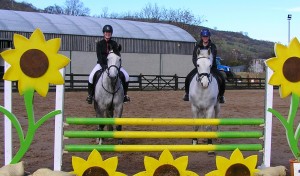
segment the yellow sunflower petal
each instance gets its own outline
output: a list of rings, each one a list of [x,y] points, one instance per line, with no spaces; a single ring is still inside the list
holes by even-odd
[[[18,84],[18,88],[20,95],[23,95],[27,90],[28,92],[28,90],[33,88],[32,85],[33,84],[28,84],[28,80],[27,82],[26,78],[23,77],[23,79],[19,79]]]
[[[282,72],[282,65],[284,64],[285,60],[277,58],[270,58],[272,59],[268,59],[266,62],[266,63],[268,66],[269,67],[275,72],[279,71]]]
[[[284,98],[290,95],[291,93],[291,91],[288,86],[282,85],[279,87],[280,97],[283,98]]]
[[[176,167],[180,170],[186,170],[186,169],[188,165],[188,156],[183,156],[178,158],[174,161],[174,165],[176,165]]]
[[[90,154],[87,160],[87,161],[93,165],[97,165],[99,166],[98,162],[99,163],[102,163],[103,160],[101,155],[98,151],[94,149]]]
[[[268,83],[272,85],[281,85],[284,78],[283,77],[282,73],[274,72],[270,79]]]
[[[113,173],[117,170],[118,162],[118,158],[116,157],[112,157],[107,159],[103,162],[103,163],[105,167],[105,168],[109,173]]]
[[[150,176],[147,172],[147,171],[143,171],[133,175],[133,176]],[[152,176],[152,175],[151,176]]]
[[[150,171],[154,172],[156,168],[157,169],[160,165],[160,162],[154,158],[146,156],[145,155],[144,160],[145,169],[146,171]]]
[[[20,75],[21,74],[15,74],[15,69],[14,69],[10,67],[8,70],[7,68],[7,70],[3,76],[3,78],[4,80],[15,81],[19,79]]]
[[[52,74],[48,74],[47,79],[49,82],[49,83],[53,84],[58,85],[64,84],[64,79],[60,73],[61,72],[59,72],[55,71],[57,72],[52,72]]]
[[[82,167],[83,163],[85,163],[87,162],[83,159],[79,157],[73,156],[72,157],[72,166],[75,174],[76,173],[78,175],[82,174],[86,168],[84,168]]]
[[[15,65],[19,63],[19,59],[18,58],[20,57],[18,53],[14,51],[16,50],[13,49],[9,49],[11,50],[6,50],[2,52],[1,51],[1,56],[7,63],[11,65]]]
[[[221,173],[217,170],[215,170],[210,172],[206,174],[204,175],[206,176],[221,176],[222,174],[223,173]],[[224,175],[225,174],[223,174],[223,175]]]
[[[162,163],[172,163],[174,160],[172,155],[170,151],[168,150],[164,150],[161,155],[160,154],[159,161]]]
[[[52,69],[59,70],[69,64],[70,60],[70,59],[63,55],[57,54],[53,54],[54,53],[50,54],[47,54],[49,58],[53,58],[50,60],[49,59],[49,64],[50,64]]]
[[[38,94],[39,94],[44,97],[46,97],[49,89],[49,85],[48,82],[46,82],[43,80],[41,78],[39,82],[35,82],[34,87]]]
[[[199,176],[197,173],[190,171],[185,171],[185,176]]]
[[[125,174],[120,172],[116,172],[115,171],[114,176],[128,176]]]
[[[217,169],[220,169],[224,167],[227,171],[227,169],[231,164],[230,160],[227,159],[227,158],[220,156],[216,156],[216,163]]]
[[[243,163],[249,168],[251,169],[249,170],[255,169],[257,164],[258,156],[256,155],[252,155],[246,158],[245,159]]]
[[[14,47],[19,50],[21,49],[25,49],[29,47],[28,46],[29,40],[25,37],[21,35],[17,34],[14,34],[13,40],[14,42]]]
[[[293,38],[290,43],[289,48],[290,52],[291,50],[293,54],[297,56],[300,56],[300,48],[299,50],[300,44],[297,38]]]
[[[285,58],[289,56],[287,55],[288,53],[288,48],[285,46],[281,44],[277,43],[275,45],[275,53],[277,58]]]
[[[231,155],[230,157],[230,161],[238,163],[244,161],[244,159],[243,155],[239,149],[235,149]]]
[[[32,33],[32,34],[29,39],[31,41],[35,41],[30,43],[34,44],[33,45],[33,46],[38,48],[42,46],[39,45],[45,45],[46,43],[45,37],[42,31],[38,28]]]
[[[53,38],[55,39],[51,39],[47,41],[46,42],[46,46],[50,52],[57,53],[59,50],[61,42],[61,39],[59,38]]]

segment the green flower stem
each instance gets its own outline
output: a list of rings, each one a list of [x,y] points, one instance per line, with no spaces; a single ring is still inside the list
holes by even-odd
[[[22,142],[24,141],[24,136],[22,128],[18,120],[15,115],[10,112],[2,106],[0,106],[0,112],[4,114],[11,122],[12,124],[15,128],[19,138],[19,141]]]
[[[36,123],[35,122],[34,114],[33,109],[33,105],[34,89],[30,89],[32,90],[29,90],[24,93],[24,97],[25,105],[28,117],[28,128],[26,138],[22,140],[20,140],[20,147],[18,151],[11,161],[11,165],[20,161],[24,155],[28,150],[31,144],[34,137],[36,131],[45,121],[54,116],[61,113],[61,111],[59,110],[53,111],[49,113],[44,116]]]
[[[294,134],[294,127],[293,129],[294,122],[297,112],[299,104],[299,96],[295,95],[297,94],[292,93],[291,104],[288,116],[288,118],[286,119],[277,111],[271,108],[268,109],[268,111],[275,115],[280,121],[286,130],[286,134],[288,142],[289,145],[295,158],[298,160],[300,160],[300,154],[298,145],[298,141],[300,136],[300,124],[298,124],[298,126]]]

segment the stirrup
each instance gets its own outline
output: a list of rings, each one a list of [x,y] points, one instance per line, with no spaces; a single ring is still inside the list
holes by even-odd
[[[185,94],[183,98],[184,101],[189,101],[189,94]]]
[[[123,102],[125,103],[130,102],[130,98],[127,94],[126,96],[125,94]]]
[[[91,95],[88,95],[87,99],[86,97],[86,100],[88,104],[92,104],[93,100],[93,97]]]

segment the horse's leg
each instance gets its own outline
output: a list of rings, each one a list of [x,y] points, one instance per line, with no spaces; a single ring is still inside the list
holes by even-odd
[[[109,118],[113,118],[113,109],[108,109],[107,112],[107,116],[105,117]],[[113,130],[113,125],[108,125],[107,128],[108,126],[108,131],[113,131],[114,129]]]
[[[192,107],[192,112],[194,120],[195,119],[199,117],[199,112],[198,108],[194,105],[192,103],[191,109]],[[199,142],[198,141],[197,138],[193,138],[192,140],[192,144],[195,145]],[[200,126],[194,126],[194,131],[198,131],[199,127]]]
[[[122,103],[117,107],[115,107],[115,112],[116,116],[114,117],[121,118],[122,117],[123,107]],[[121,125],[117,125],[116,128],[117,131],[122,131],[122,126]],[[121,138],[119,139],[118,140],[118,144],[123,144],[123,140]]]
[[[214,110],[215,116],[213,117],[218,118],[219,116],[220,109],[220,105],[221,104],[217,103],[214,108]],[[219,125],[217,125],[217,129],[216,129],[218,133],[220,130]],[[217,142],[221,142],[223,140],[219,138],[218,137]]]
[[[208,119],[212,119],[215,114],[215,110],[213,105],[212,107],[208,108],[206,112],[206,115]],[[211,126],[206,126],[206,131],[207,131],[211,132],[212,130],[212,126],[210,125]],[[210,138],[207,139],[207,144],[210,145],[214,144],[212,143],[212,139]],[[208,155],[210,156],[214,156],[215,154],[215,152],[213,151],[208,151]]]
[[[96,117],[98,117],[103,118],[104,116],[104,112],[102,109],[101,111],[99,107],[94,109],[96,110]],[[103,143],[103,139],[101,138],[97,138],[96,141],[99,145],[102,145]],[[106,125],[99,125],[97,130],[99,131],[103,131],[105,126]]]

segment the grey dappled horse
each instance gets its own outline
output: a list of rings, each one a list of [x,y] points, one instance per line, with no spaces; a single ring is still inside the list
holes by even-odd
[[[94,100],[95,100],[94,106],[96,113],[96,117],[109,118],[121,118],[123,110],[123,105],[124,93],[122,84],[119,76],[121,65],[121,59],[119,51],[110,50],[110,51],[107,57],[107,69],[105,69],[98,81],[95,87],[95,96]],[[98,130],[103,131],[104,129],[104,125],[100,125]],[[112,131],[114,126],[109,125],[108,130]],[[122,128],[119,124],[116,128],[119,132]],[[98,141],[101,145],[103,141],[101,137]],[[122,139],[119,139],[118,143],[122,143]]]
[[[220,110],[220,106],[218,100],[218,95],[219,91],[218,84],[216,79],[210,72],[213,61],[212,53],[208,50],[203,50],[197,49],[197,74],[193,78],[190,84],[190,89],[189,98],[191,103],[191,107],[193,115],[193,118],[212,118],[217,117]],[[199,126],[194,126],[194,130],[198,132]],[[211,126],[207,126],[206,129],[210,131],[212,130]],[[193,139],[193,144],[197,144],[197,139]],[[208,143],[212,143],[212,139],[208,139]]]

